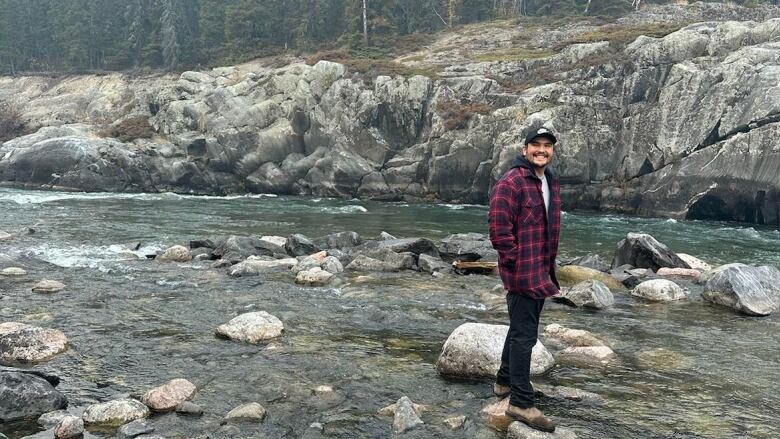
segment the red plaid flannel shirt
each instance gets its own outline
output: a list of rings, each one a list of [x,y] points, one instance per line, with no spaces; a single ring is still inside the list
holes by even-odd
[[[540,299],[558,294],[559,286],[555,274],[555,262],[559,242],[561,211],[560,186],[558,180],[549,172],[545,173],[550,191],[550,201],[549,212],[545,216],[545,206],[541,188],[542,182],[529,168],[515,167],[505,173],[490,191],[489,227],[490,239],[499,256],[499,270],[504,287],[508,292],[526,295],[533,298]]]

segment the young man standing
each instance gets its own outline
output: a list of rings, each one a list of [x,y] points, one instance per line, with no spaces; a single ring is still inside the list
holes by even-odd
[[[496,396],[510,396],[508,416],[541,431],[554,432],[555,424],[534,406],[534,393],[530,381],[531,352],[537,341],[539,317],[546,298],[558,294],[559,285],[555,275],[555,261],[559,242],[561,207],[559,182],[548,166],[552,160],[557,139],[549,129],[542,127],[530,131],[526,137],[522,152],[516,159],[512,167],[499,180],[491,190],[489,217],[490,239],[499,256],[499,270],[504,287],[508,293],[506,297],[510,320],[510,326],[504,345],[501,364],[494,387]]]

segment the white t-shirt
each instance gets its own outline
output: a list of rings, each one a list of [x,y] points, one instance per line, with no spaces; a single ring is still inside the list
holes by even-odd
[[[542,186],[542,193],[544,201],[545,207],[545,211],[546,215],[549,210],[550,196],[550,191],[548,183],[546,179],[546,176],[543,175],[541,178]]]

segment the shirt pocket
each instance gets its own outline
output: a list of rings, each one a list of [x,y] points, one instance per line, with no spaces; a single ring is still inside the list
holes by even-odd
[[[533,197],[529,197],[522,202],[521,209],[521,223],[525,225],[535,225],[542,221],[545,215],[544,199]]]

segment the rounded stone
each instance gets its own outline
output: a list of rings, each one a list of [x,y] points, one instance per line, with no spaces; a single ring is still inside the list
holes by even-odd
[[[63,419],[60,422],[54,429],[54,437],[57,439],[67,439],[76,438],[82,436],[84,432],[84,422],[82,418],[74,416],[68,416]]]
[[[8,277],[19,277],[27,275],[27,271],[21,268],[17,267],[9,267],[2,270],[0,270],[0,275]]]
[[[239,406],[230,411],[225,417],[225,421],[232,420],[261,421],[265,419],[267,412],[265,408],[259,403],[254,402]]]
[[[251,343],[257,343],[277,337],[281,335],[284,329],[282,322],[276,317],[264,311],[259,311],[239,315],[228,322],[217,327],[216,332],[217,335],[233,340]]]
[[[194,394],[196,390],[195,385],[185,379],[174,379],[163,385],[152,389],[145,393],[141,401],[153,410],[162,412],[174,410],[179,404],[191,398]]]
[[[35,293],[41,293],[45,294],[58,292],[62,290],[66,287],[63,283],[57,281],[51,280],[42,280],[34,285],[31,290]]]
[[[36,363],[44,361],[66,350],[68,341],[64,333],[55,329],[46,329],[16,322],[7,322],[0,324],[0,364],[27,363]]]
[[[189,251],[186,247],[180,245],[176,245],[169,248],[164,251],[162,255],[158,256],[156,259],[162,262],[187,262],[192,259],[191,255]]]
[[[82,417],[86,425],[94,424],[110,426],[118,426],[134,420],[150,417],[151,411],[145,404],[133,399],[125,398],[91,405],[83,413]]]
[[[652,279],[641,283],[631,290],[631,295],[650,301],[665,302],[686,299],[685,293],[681,287],[672,281],[665,279]]]

